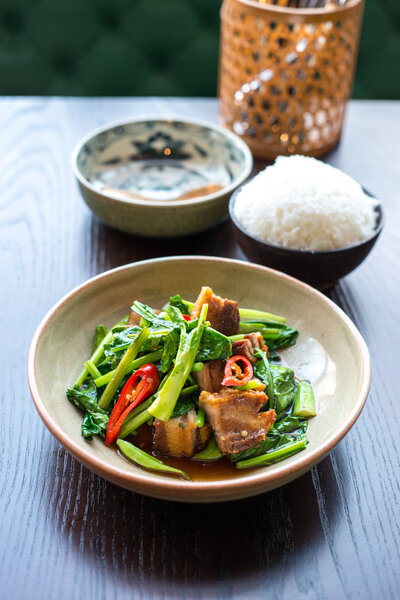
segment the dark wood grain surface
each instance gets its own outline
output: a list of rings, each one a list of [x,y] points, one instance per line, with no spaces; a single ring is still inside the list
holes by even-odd
[[[0,490],[0,598],[5,600],[34,599],[173,599],[256,598],[324,600],[400,598],[400,397],[399,390],[400,284],[399,265],[400,241],[400,102],[353,102],[349,108],[342,145],[327,160],[346,171],[383,201],[386,214],[385,230],[371,256],[329,294],[350,315],[367,341],[372,356],[373,382],[369,400],[358,422],[328,458],[298,481],[262,496],[229,504],[197,505],[174,504],[132,494],[97,477],[73,459],[45,429],[31,401],[26,378],[27,349],[35,327],[52,304],[73,287],[97,273],[122,264],[156,256],[193,253],[245,258],[234,242],[229,222],[203,235],[174,241],[152,241],[134,238],[111,229],[95,220],[81,199],[69,165],[71,150],[81,136],[108,121],[147,114],[174,115],[217,120],[216,100],[112,99],[10,99],[0,100],[0,179],[1,351]]]

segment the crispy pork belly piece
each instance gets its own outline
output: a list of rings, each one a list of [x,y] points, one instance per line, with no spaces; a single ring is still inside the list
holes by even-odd
[[[268,349],[264,342],[261,332],[256,332],[252,333],[246,334],[242,340],[237,340],[233,341],[232,346],[232,355],[242,355],[246,357],[254,364],[257,360],[254,353],[254,349],[260,349],[267,353]]]
[[[204,410],[215,436],[218,447],[223,454],[236,453],[247,449],[264,439],[268,431],[275,421],[276,415],[274,410],[259,412],[262,405],[268,400],[264,392],[253,390],[244,392],[230,389],[223,389],[218,393],[211,393],[204,391],[200,393],[199,404]]]
[[[127,324],[129,327],[138,326],[140,325],[141,317],[139,314],[132,310],[130,313],[129,318]]]
[[[218,392],[221,388],[222,381],[224,377],[224,363],[221,359],[204,362],[204,370],[193,374],[200,389],[210,392]]]
[[[268,349],[260,332],[251,332],[253,333],[246,334],[244,339],[249,340],[252,346],[253,350],[257,348],[267,353]]]
[[[254,364],[256,360],[253,347],[249,339],[243,339],[241,340],[237,340],[232,342],[232,355],[238,356],[239,355],[244,356],[250,360],[250,362]],[[207,390],[210,391],[212,390]]]
[[[196,427],[196,411],[192,409],[179,417],[170,419],[165,422],[155,418],[153,425],[153,434],[154,450],[175,457],[191,457],[196,452],[204,448],[208,441],[211,435],[211,427],[207,424],[200,428]]]
[[[221,333],[228,336],[239,333],[239,311],[237,303],[228,299],[223,299],[213,293],[212,289],[208,287],[202,287],[191,314],[192,319],[199,317],[203,304],[208,303],[208,308],[207,319],[210,323],[212,327]]]

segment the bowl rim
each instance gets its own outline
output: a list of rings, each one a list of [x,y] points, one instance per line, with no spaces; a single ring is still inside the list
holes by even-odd
[[[103,272],[82,283],[63,296],[45,315],[35,331],[30,345],[27,362],[29,387],[36,408],[45,425],[61,444],[76,458],[95,472],[123,487],[136,490],[147,495],[187,501],[207,501],[211,502],[220,500],[222,490],[225,499],[249,496],[277,487],[304,473],[331,451],[352,427],[363,409],[368,395],[371,379],[371,363],[367,346],[359,331],[348,316],[336,304],[314,288],[286,274],[267,267],[234,259],[193,255],[155,258],[125,265]],[[139,472],[130,473],[125,470],[103,462],[92,449],[81,448],[56,422],[47,409],[40,395],[36,375],[36,353],[42,337],[55,315],[72,299],[84,289],[105,278],[112,277],[116,273],[148,265],[162,264],[168,261],[188,261],[206,261],[210,263],[240,265],[257,272],[268,273],[290,282],[303,289],[332,310],[345,323],[359,347],[362,365],[361,385],[348,415],[334,433],[315,449],[304,455],[300,453],[294,461],[288,464],[283,463],[278,470],[261,469],[243,477],[217,481],[187,481],[159,476],[156,481]],[[203,491],[201,496],[195,495]],[[182,497],[178,498],[181,491]]]
[[[278,245],[271,242],[267,242],[252,234],[241,225],[236,216],[234,210],[236,201],[239,194],[245,187],[248,183],[254,179],[255,176],[242,184],[233,192],[230,198],[228,208],[230,217],[235,227],[248,238],[269,249],[299,256],[316,256],[320,257],[327,256],[332,256],[359,248],[378,237],[383,229],[384,223],[384,216],[383,205],[376,197],[363,187],[362,188],[365,194],[378,201],[374,209],[377,214],[377,223],[371,234],[362,240],[354,244],[338,248],[326,250],[313,250],[297,249]]]
[[[321,16],[323,17],[327,15],[326,9],[325,7],[315,8],[295,8],[287,6],[282,6],[270,4],[261,4],[256,0],[233,0],[239,4],[244,4],[256,11],[266,11],[279,14],[292,16],[294,11],[297,16],[313,18],[311,17]],[[363,0],[349,0],[341,6],[337,5],[330,9],[332,16],[335,16],[339,14],[344,13],[356,7],[361,4]]]
[[[146,115],[139,118],[113,121],[92,130],[78,141],[73,150],[71,156],[71,166],[74,174],[79,183],[93,192],[108,200],[130,206],[146,206],[165,207],[163,208],[195,205],[204,202],[209,202],[232,192],[246,180],[252,171],[253,165],[253,156],[247,144],[238,136],[234,133],[219,125],[204,120],[198,119],[153,116]],[[196,198],[181,200],[174,200],[162,201],[150,199],[142,200],[133,198],[131,199],[116,198],[110,191],[104,191],[98,188],[94,185],[83,175],[78,166],[78,158],[81,150],[85,144],[98,135],[116,127],[146,122],[150,121],[171,122],[193,125],[216,131],[228,139],[243,152],[244,158],[244,164],[241,172],[230,184],[215,192]]]

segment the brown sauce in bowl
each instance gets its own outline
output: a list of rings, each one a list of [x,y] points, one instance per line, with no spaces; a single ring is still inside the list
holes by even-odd
[[[137,435],[130,438],[130,441],[135,445],[146,452],[157,458],[169,466],[182,470],[188,474],[193,481],[217,481],[235,478],[240,478],[249,473],[250,469],[243,470],[238,470],[226,456],[216,461],[206,461],[208,462],[195,461],[184,457],[176,458],[163,454],[154,451],[152,447],[152,428],[145,424],[137,430]]]
[[[165,198],[146,196],[139,193],[128,190],[103,186],[101,187],[101,191],[108,192],[123,199],[132,200],[166,201],[173,200],[185,200],[198,198],[212,194],[213,194],[223,189],[223,186],[218,184],[210,184],[185,192],[184,192],[173,198],[165,197]]]

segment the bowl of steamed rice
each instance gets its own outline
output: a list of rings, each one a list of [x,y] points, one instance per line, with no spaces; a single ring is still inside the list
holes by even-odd
[[[320,288],[326,288],[353,270],[364,260],[377,240],[383,225],[383,214],[381,204],[370,195],[354,180],[342,171],[313,158],[302,156],[281,157],[238,189],[231,197],[229,208],[238,241],[244,252],[250,260],[278,269]]]

